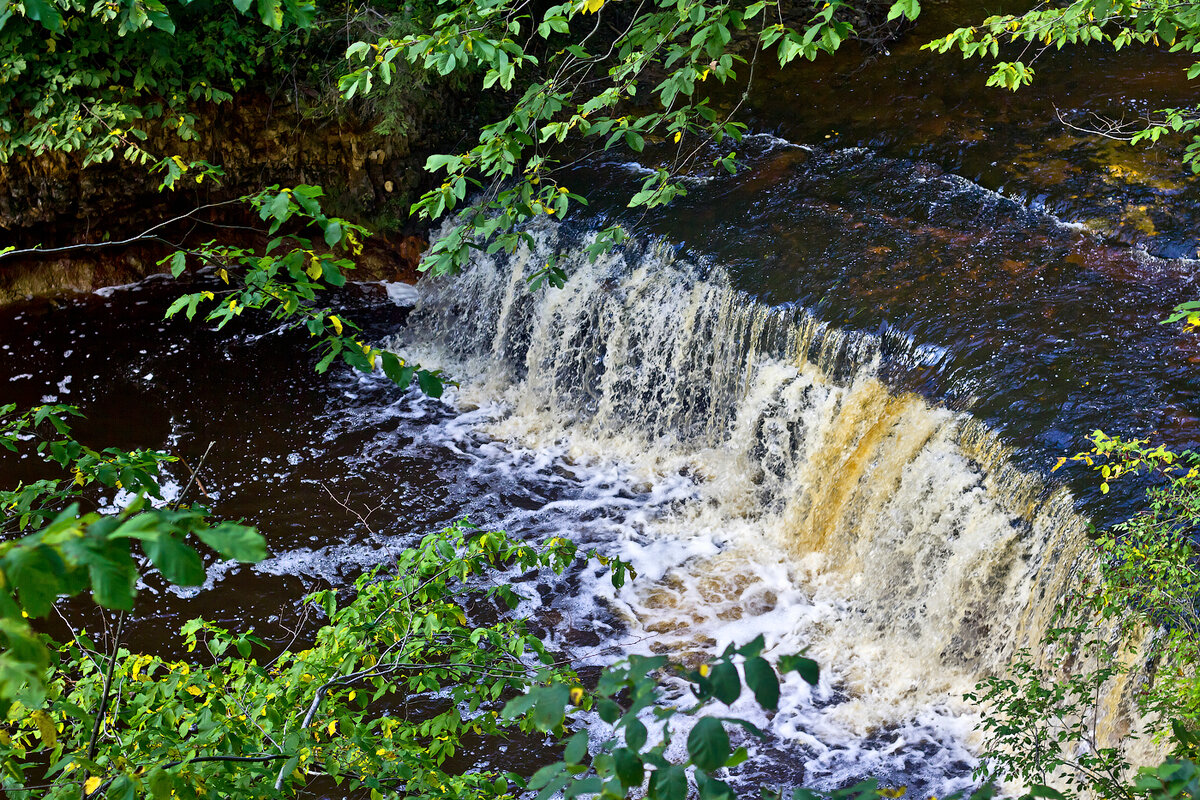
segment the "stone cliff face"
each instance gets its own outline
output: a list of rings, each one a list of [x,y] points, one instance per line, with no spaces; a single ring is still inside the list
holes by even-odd
[[[454,111],[455,101],[435,97],[409,120],[406,134],[381,135],[373,131],[374,122],[349,114],[313,117],[293,103],[273,103],[264,97],[239,97],[229,104],[200,107],[199,142],[156,142],[153,133],[147,149],[220,165],[226,174],[219,185],[207,181],[199,185],[184,181],[176,191],[160,192],[158,179],[120,159],[83,168],[77,155],[58,153],[0,163],[0,246],[47,247],[121,239],[135,235],[153,224],[202,205],[244,195],[270,185],[320,184],[326,189],[326,211],[365,223],[385,235],[372,237],[358,278],[394,277],[412,271],[423,244],[405,227],[406,211],[421,190],[425,176],[421,168],[429,152],[458,146],[461,132],[472,129]],[[132,247],[73,251],[59,256],[0,260],[0,301],[132,281],[161,270],[155,262],[171,251],[168,243],[140,243]],[[213,238],[216,228],[190,225],[165,232],[172,243],[188,235]],[[241,220],[227,212],[212,221],[236,226]]]

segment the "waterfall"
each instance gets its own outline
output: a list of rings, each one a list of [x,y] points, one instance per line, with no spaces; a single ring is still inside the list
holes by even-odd
[[[643,575],[620,593],[597,581],[578,587],[649,638],[637,647],[691,657],[762,631],[782,652],[805,647],[829,672],[812,694],[795,680],[771,730],[802,747],[808,781],[833,785],[866,771],[910,770],[922,759],[944,775],[937,792],[969,783],[972,712],[959,699],[980,677],[1001,671],[1019,647],[1035,647],[1073,570],[1086,568],[1085,527],[1068,494],[1012,467],[1006,448],[982,423],[913,394],[893,393],[881,378],[881,359],[920,365],[931,355],[913,342],[832,327],[800,307],[769,307],[736,290],[719,267],[688,262],[663,243],[633,243],[590,262],[584,251],[588,234],[564,223],[529,228],[532,243],[511,254],[476,255],[462,275],[426,282],[397,348],[464,379],[456,400],[464,408],[497,403],[504,409],[485,426],[488,436],[534,450],[557,447],[574,463],[620,463],[652,483],[684,480],[690,488],[665,508],[613,525],[612,548],[633,560]],[[525,279],[554,259],[570,276],[564,287],[528,291]],[[888,757],[908,749],[907,767]]]

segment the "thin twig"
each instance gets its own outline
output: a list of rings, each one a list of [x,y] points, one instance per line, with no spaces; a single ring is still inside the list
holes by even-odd
[[[180,457],[181,461],[190,473],[190,478],[183,490],[172,505],[172,510],[177,510],[181,504],[188,491],[193,483],[197,484],[205,497],[210,497],[199,480],[198,474],[213,447],[216,442],[210,442],[198,464],[194,471],[181,456]]]
[[[42,248],[38,247],[0,251],[0,259],[30,255],[42,255],[127,245],[148,239],[161,239],[154,232],[186,219],[202,211],[213,208],[243,202],[240,198],[232,200],[222,201],[201,206],[178,216],[159,223],[140,233],[126,239],[101,242],[89,242],[50,248]]]
[[[119,654],[121,634],[126,613],[121,612],[118,617],[112,648],[105,677],[101,696],[87,750],[87,757],[89,761],[94,761],[100,733],[107,707],[116,663]],[[84,779],[86,784],[87,775],[85,771]]]

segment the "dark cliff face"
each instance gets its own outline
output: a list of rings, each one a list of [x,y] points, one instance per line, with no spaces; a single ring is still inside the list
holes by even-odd
[[[326,190],[326,212],[363,222],[380,233],[369,241],[360,280],[410,275],[423,244],[414,234],[420,229],[407,219],[407,210],[425,186],[424,162],[430,153],[459,147],[464,131],[474,130],[462,109],[468,105],[446,92],[435,91],[413,107],[404,132],[383,135],[375,131],[375,121],[349,113],[315,113],[294,102],[273,102],[267,98],[241,95],[228,104],[200,107],[197,142],[161,141],[152,133],[146,149],[219,165],[225,173],[219,184],[208,180],[198,185],[185,176],[174,191],[159,191],[159,180],[144,168],[119,159],[83,168],[79,155],[57,153],[13,160],[0,166],[0,246],[57,247],[85,242],[118,241],[138,234],[154,224],[205,205],[245,195],[271,185],[319,184]],[[191,221],[162,230],[165,241],[0,261],[0,302],[26,297],[128,282],[162,270],[155,263],[188,236],[202,242],[221,234],[221,229]],[[240,225],[240,211],[226,208],[202,218],[224,225]]]

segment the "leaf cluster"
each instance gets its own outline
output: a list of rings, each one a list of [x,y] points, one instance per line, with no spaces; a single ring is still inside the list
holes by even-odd
[[[1041,654],[1020,652],[1006,675],[988,678],[968,698],[984,706],[985,765],[982,773],[991,778],[1009,776],[1026,784],[1026,797],[1062,798],[1064,789],[1110,797],[1179,796],[1192,777],[1177,781],[1169,776],[1195,774],[1191,760],[1200,757],[1200,557],[1193,538],[1200,520],[1200,455],[1189,451],[1177,454],[1143,439],[1121,439],[1096,431],[1089,437],[1092,448],[1058,462],[1077,461],[1096,471],[1103,493],[1112,481],[1140,474],[1154,477],[1143,508],[1127,520],[1097,534],[1091,545],[1095,573],[1079,575],[1056,611],[1056,625],[1046,633]],[[1146,670],[1133,699],[1146,727],[1132,734],[1166,742],[1179,763],[1169,762],[1153,770],[1135,770],[1118,743],[1104,742],[1096,733],[1104,702],[1120,682],[1131,680],[1130,669]]]
[[[0,6],[0,130],[0,163],[24,152],[35,155],[55,151],[82,153],[84,166],[119,156],[143,164],[154,158],[143,147],[152,128],[187,142],[198,138],[196,104],[225,102],[250,82],[286,70],[286,45],[302,40],[300,31],[311,24],[316,7],[308,0],[106,0],[92,4],[76,0],[21,0]]]
[[[709,0],[660,0],[640,6],[634,14],[612,0],[571,0],[538,10],[526,0],[457,0],[446,4],[427,30],[401,38],[355,42],[346,55],[357,68],[342,77],[339,86],[347,99],[369,93],[376,85],[389,83],[398,63],[406,62],[441,75],[482,76],[482,88],[513,94],[509,113],[479,130],[478,143],[465,152],[430,156],[425,169],[445,179],[413,205],[413,214],[433,221],[467,206],[468,193],[482,193],[434,244],[421,266],[437,275],[461,270],[473,249],[512,250],[528,238],[516,226],[535,217],[560,219],[586,200],[561,182],[561,172],[587,148],[600,153],[623,147],[640,154],[650,143],[674,152],[628,201],[631,208],[653,209],[687,193],[679,175],[697,157],[719,147],[713,163],[733,172],[737,161],[736,148],[745,126],[732,119],[737,106],[718,109],[708,88],[736,81],[742,68],[749,79],[761,54],[773,49],[780,65],[834,51],[854,34],[848,3],[838,0],[816,4],[804,28],[786,25],[778,1],[716,2]],[[593,253],[622,241],[622,229],[612,225],[599,233]],[[899,0],[889,18],[917,16],[917,0]]]
[[[84,634],[56,653],[45,710],[14,706],[0,732],[5,790],[22,798],[22,779],[37,764],[50,764],[39,798],[78,797],[80,785],[90,785],[96,797],[288,797],[317,780],[331,781],[347,792],[362,788],[375,796],[400,792],[413,798],[512,797],[515,778],[495,771],[457,772],[446,764],[469,737],[503,736],[509,730],[534,728],[530,720],[511,724],[498,714],[503,700],[533,683],[566,687],[576,677],[511,611],[522,599],[505,576],[535,570],[561,571],[580,556],[574,544],[559,537],[539,546],[460,523],[401,552],[393,564],[360,577],[351,590],[317,592],[305,601],[328,617],[307,645],[261,661],[253,655],[262,644],[250,631],[237,634],[197,619],[183,626],[183,642],[196,658],[177,661],[121,650],[112,676],[115,702],[105,715],[94,753],[89,754],[89,733],[106,693],[101,654]]]
[[[1014,90],[1032,83],[1035,76],[1033,62],[1047,48],[1061,49],[1069,45],[1107,44],[1117,51],[1133,44],[1151,45],[1165,48],[1172,52],[1200,55],[1200,4],[1170,0],[1075,0],[1064,5],[1041,3],[1023,14],[1003,14],[990,16],[977,25],[959,28],[924,46],[936,52],[960,51],[964,58],[980,57],[995,61],[986,85]],[[1156,142],[1168,134],[1193,134],[1200,129],[1200,107],[1161,109],[1158,118],[1124,138],[1133,143]],[[1200,173],[1200,136],[1194,135],[1184,153],[1184,162],[1195,172]],[[1186,69],[1186,80],[1200,76],[1200,60]],[[1008,60],[1015,49],[1018,57]]]
[[[262,249],[218,243],[215,239],[192,249],[176,251],[159,262],[178,278],[191,266],[213,270],[226,288],[187,293],[174,300],[165,313],[168,319],[181,312],[191,321],[204,308],[203,319],[221,329],[248,310],[263,311],[285,329],[302,329],[317,340],[312,348],[322,353],[315,370],[322,374],[338,359],[355,369],[371,373],[378,365],[389,379],[404,389],[415,381],[423,393],[439,398],[444,388],[442,373],[409,363],[396,354],[363,342],[360,327],[319,300],[322,292],[345,286],[348,273],[356,267],[352,257],[361,254],[363,238],[370,234],[365,228],[344,219],[326,215],[321,206],[323,191],[320,186],[301,185],[288,188],[273,186],[242,199],[267,226],[266,234],[273,237]]]
[[[262,537],[252,528],[232,522],[211,523],[206,508],[153,505],[163,499],[159,484],[161,464],[175,459],[167,454],[148,450],[124,451],[112,448],[97,452],[75,440],[67,419],[80,413],[71,406],[40,406],[20,413],[12,404],[0,407],[0,446],[13,453],[33,443],[36,454],[74,477],[40,480],[0,493],[5,532],[33,531],[0,544],[0,703],[19,699],[34,708],[43,701],[49,655],[43,639],[35,633],[29,621],[49,614],[57,600],[89,591],[101,607],[123,611],[132,610],[140,572],[133,543],[169,583],[187,586],[201,585],[206,577],[203,559],[189,542],[192,536],[223,557],[246,562],[260,561],[266,554]],[[83,512],[87,488],[93,483],[129,492],[132,499],[119,513]]]
[[[665,656],[633,656],[605,669],[594,691],[563,685],[538,686],[507,704],[502,715],[511,719],[529,715],[539,730],[565,736],[572,717],[593,710],[612,732],[596,741],[585,727],[569,735],[562,760],[546,765],[522,787],[538,791],[537,800],[545,800],[561,792],[566,799],[584,795],[617,798],[643,795],[651,800],[686,800],[693,787],[702,800],[730,800],[734,791],[720,776],[722,769],[743,763],[749,755],[745,747],[734,748],[726,726],[739,726],[757,737],[765,735],[756,726],[740,718],[699,713],[714,704],[732,705],[747,688],[763,708],[776,710],[781,688],[776,670],[763,656],[765,641],[761,635],[742,647],[728,646],[719,658],[692,671],[669,661]],[[802,656],[785,656],[779,659],[779,672],[797,671],[809,683],[815,684],[820,676],[816,663]],[[687,761],[675,764],[667,756],[673,739],[672,720],[693,722],[686,738]],[[683,707],[664,690],[664,680],[672,677],[685,681],[693,702]]]

